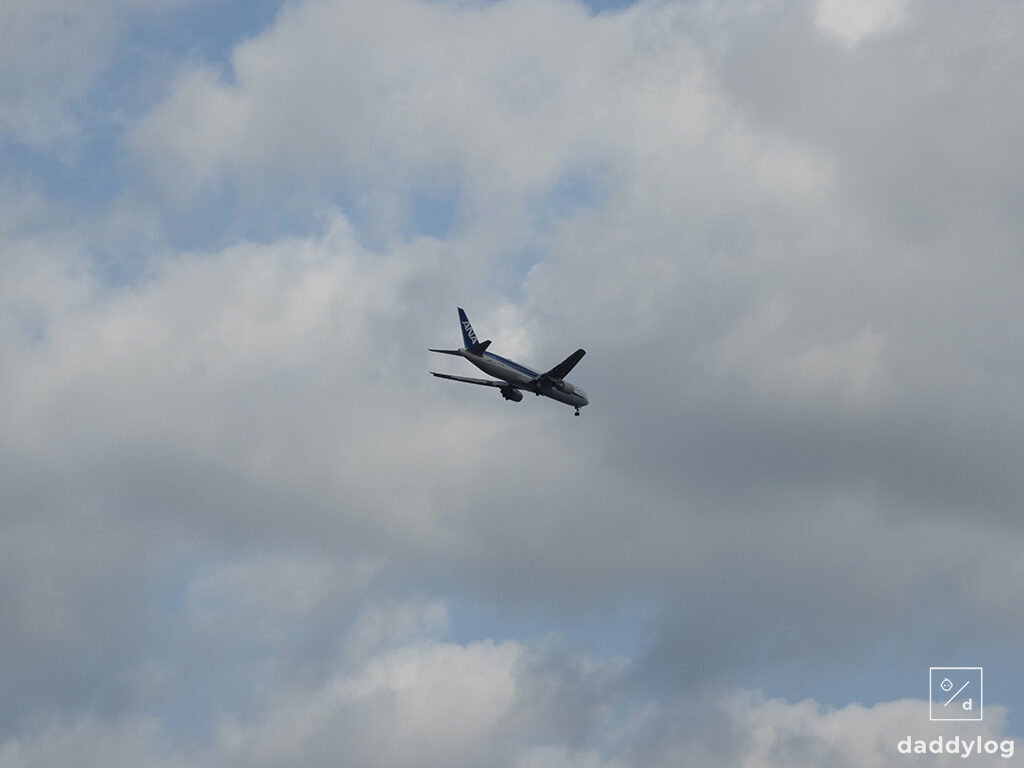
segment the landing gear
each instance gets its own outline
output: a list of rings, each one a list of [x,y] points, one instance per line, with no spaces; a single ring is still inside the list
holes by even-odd
[[[574,415],[577,416],[579,416],[580,415],[580,411],[578,407],[577,408],[576,406]]]

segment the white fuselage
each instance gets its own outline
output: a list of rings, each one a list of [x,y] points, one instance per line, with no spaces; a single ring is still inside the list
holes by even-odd
[[[541,373],[501,356],[485,351],[481,354],[475,354],[465,349],[460,349],[459,354],[485,373],[496,378],[510,383],[521,389],[551,398],[578,408],[587,405],[589,401],[583,389],[566,381],[562,381],[550,386],[540,386],[529,383],[535,381]]]

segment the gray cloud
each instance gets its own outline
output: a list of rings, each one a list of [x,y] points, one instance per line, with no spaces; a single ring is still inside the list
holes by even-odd
[[[3,688],[23,691],[0,708],[0,764],[72,764],[78,754],[141,765],[337,763],[428,765],[886,764],[899,761],[891,744],[919,724],[918,674],[937,657],[981,655],[1010,679],[1019,626],[1020,387],[1015,255],[1022,236],[1014,207],[1020,111],[1007,94],[1018,53],[992,9],[967,13],[956,4],[899,4],[898,13],[843,22],[835,6],[647,3],[596,17],[575,3],[523,2],[467,5],[397,1],[290,4],[266,33],[237,45],[230,77],[191,64],[126,139],[140,177],[106,211],[53,217],[61,206],[6,180],[1,218],[4,370],[0,378]],[[428,347],[457,344],[457,303],[498,351],[543,367],[580,345],[589,353],[573,374],[593,399],[581,418],[546,400],[514,404],[427,377]],[[603,632],[579,630],[598,617],[637,610],[626,659],[603,656]],[[168,232],[207,226],[201,206],[231,188],[212,242],[184,253]],[[148,244],[131,279],[111,284],[95,267],[103,236],[119,255]],[[457,637],[456,611],[503,616],[508,636]],[[454,210],[439,235],[415,233],[418,205],[439,199]],[[293,205],[305,228],[268,237],[253,222]],[[729,696],[758,686],[801,703]],[[802,669],[803,692],[783,680]]]

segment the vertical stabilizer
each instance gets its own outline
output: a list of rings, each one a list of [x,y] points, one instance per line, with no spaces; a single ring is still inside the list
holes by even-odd
[[[464,310],[460,306],[458,310],[464,343],[465,349],[471,349],[479,344],[477,337],[472,327]]]

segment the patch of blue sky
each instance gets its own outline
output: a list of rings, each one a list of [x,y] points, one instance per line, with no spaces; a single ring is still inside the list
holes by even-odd
[[[517,302],[523,298],[522,293],[525,279],[533,267],[543,261],[546,251],[540,242],[535,241],[501,255],[500,263],[503,267],[497,272],[501,281],[500,292],[509,299]]]
[[[325,188],[314,183],[309,187],[295,189],[293,194],[282,194],[280,189],[265,190],[260,184],[249,188],[232,177],[221,176],[204,184],[190,199],[162,212],[165,244],[175,250],[212,252],[241,241],[269,243],[288,237],[304,237],[320,229],[326,212],[339,211],[348,219],[359,241],[370,250],[383,249],[396,235],[409,239],[425,236],[445,238],[453,232],[458,220],[458,193],[434,193],[400,190],[389,200],[380,191],[340,182]]]
[[[529,206],[531,228],[517,244],[507,247],[498,260],[499,267],[493,272],[497,283],[494,287],[498,292],[512,300],[520,299],[524,282],[532,268],[545,260],[547,253],[546,238],[561,222],[600,206],[607,198],[609,181],[607,169],[599,163],[591,166],[580,166],[565,172],[546,190],[541,193]]]
[[[118,156],[123,149],[120,142],[127,126],[166,95],[173,75],[183,60],[194,59],[216,66],[223,65],[228,76],[231,52],[238,43],[261,32],[273,22],[283,0],[224,0],[212,3],[192,3],[167,13],[137,13],[130,16],[112,49],[109,64],[81,103],[72,106],[79,127],[76,138],[61,146],[35,149],[7,142],[0,154],[0,174],[30,176],[41,184],[44,192],[56,198],[103,202],[118,192],[123,182]]]
[[[532,268],[544,260],[546,253],[543,241],[546,234],[550,233],[558,223],[599,205],[606,197],[606,174],[602,168],[595,166],[588,168],[578,168],[564,173],[551,188],[541,195],[531,206],[531,214],[533,229],[527,242],[503,255],[501,279],[506,286],[506,295],[515,296]]]
[[[16,327],[24,338],[33,342],[44,342],[47,338],[48,325],[41,310],[28,310],[15,308],[11,313]]]
[[[401,228],[401,234],[409,239],[425,236],[440,239],[447,239],[455,232],[460,222],[460,191],[456,188],[420,188],[412,191],[409,196],[406,215]]]
[[[620,10],[636,4],[643,0],[576,0],[593,12],[597,13],[605,11],[611,11]],[[428,0],[428,2],[443,3],[464,3],[468,0]],[[508,0],[483,0],[483,5],[492,5]]]
[[[562,173],[553,185],[538,199],[533,208],[534,220],[539,230],[547,230],[559,221],[573,216],[581,210],[597,207],[607,198],[609,180],[607,170],[601,163],[587,166],[579,166]]]
[[[224,0],[215,3],[195,2],[172,11],[130,14],[119,34],[107,65],[83,100],[70,106],[77,125],[76,135],[57,146],[33,147],[10,141],[0,146],[0,179],[35,191],[54,205],[54,215],[65,217],[98,214],[120,197],[146,193],[135,188],[136,180],[124,139],[133,122],[164,97],[182,60],[200,60],[209,65],[221,66],[227,75],[232,51],[239,42],[260,33],[272,23],[282,5],[282,0]],[[186,249],[213,248],[250,235],[270,237],[268,222],[280,223],[284,218],[298,229],[295,212],[243,215],[236,192],[224,184],[204,191],[187,209],[166,222],[169,245]],[[132,252],[133,244],[112,242],[92,256],[92,272],[106,284],[119,285],[137,281],[147,270],[148,255]],[[54,228],[74,224],[70,221],[52,221]]]
[[[207,183],[186,201],[177,203],[163,212],[163,242],[173,250],[214,252],[239,242],[270,243],[292,236],[303,237],[320,228],[325,206],[311,203],[309,197],[304,195],[292,197],[276,194],[270,194],[254,197],[234,179],[223,176]]]
[[[99,120],[84,126],[73,150],[42,150],[15,143],[4,146],[0,154],[0,178],[16,181],[20,184],[28,184],[48,200],[57,203],[74,202],[78,208],[88,211],[101,208],[119,195],[125,184],[125,170],[117,127]]]
[[[620,10],[636,4],[639,0],[583,0],[583,4],[587,6],[592,11],[596,13],[599,12]]]
[[[602,658],[636,659],[642,654],[650,619],[655,610],[653,601],[644,599],[622,600],[601,608],[565,610],[527,610],[517,613],[472,598],[452,599],[447,602],[452,641],[463,644],[489,639],[497,641],[512,640],[526,643],[543,641],[553,638],[568,647]]]
[[[172,57],[176,61],[192,59],[202,61],[209,65],[224,67],[224,77],[230,77],[231,53],[240,42],[257,36],[272,25],[282,7],[286,4],[284,0],[219,0],[215,2],[192,2],[165,14],[147,14],[136,19],[129,31],[126,49],[138,57],[142,51],[145,56],[163,55]]]

